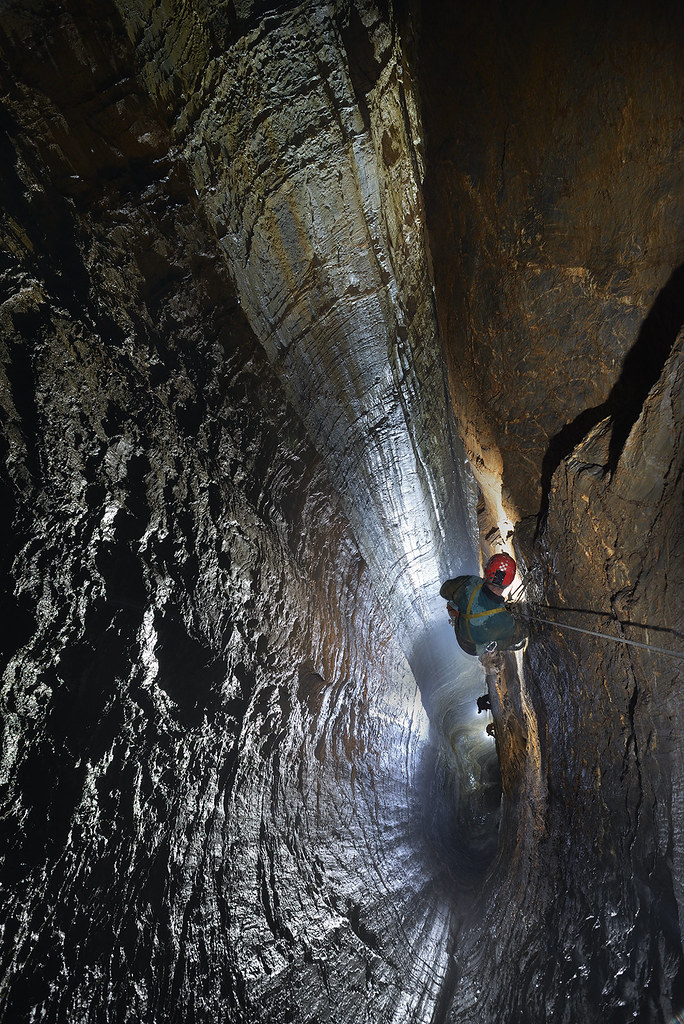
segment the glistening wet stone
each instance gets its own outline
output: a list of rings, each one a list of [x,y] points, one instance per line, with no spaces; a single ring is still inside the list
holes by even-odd
[[[671,335],[625,437],[611,452],[612,423],[598,421],[544,472],[549,443],[584,410],[601,407],[682,253],[679,248],[678,12],[531,8],[512,21],[508,9],[353,3],[173,5],[120,0],[112,4],[5,6],[2,16],[0,391],[3,449],[2,867],[1,1018],[57,1021],[436,1022],[669,1020],[681,1007],[681,676],[655,659],[535,627],[527,653],[486,662],[496,738],[476,710],[486,673],[457,650],[437,591],[443,578],[478,568],[477,549],[513,545],[523,564],[540,563],[535,595],[556,606],[602,610],[633,631],[676,630],[681,611],[671,568],[681,556],[681,353]],[[549,506],[535,541],[541,493]]]

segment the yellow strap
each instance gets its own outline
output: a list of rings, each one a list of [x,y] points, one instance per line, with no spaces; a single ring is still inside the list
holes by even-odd
[[[470,598],[465,614],[466,627],[469,639],[473,643],[475,643],[470,628],[470,619],[483,617],[498,613],[506,610],[504,605],[499,607],[481,612],[471,614],[471,609],[475,599],[482,588],[483,584],[479,584],[474,590]]]
[[[474,613],[469,617],[473,618],[477,618],[494,614],[496,614],[507,610],[502,606],[493,609],[487,610],[482,612]]]
[[[468,603],[465,615],[466,628],[470,642],[475,643],[472,637],[470,626],[470,614],[473,603],[483,584],[479,584],[473,591]]]

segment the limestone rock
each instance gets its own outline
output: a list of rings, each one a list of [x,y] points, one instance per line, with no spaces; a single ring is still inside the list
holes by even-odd
[[[536,574],[530,595],[552,615],[674,650],[681,641],[681,294],[681,13],[672,5],[582,7],[409,4],[125,0],[11,3],[1,10],[0,408],[2,412],[2,747],[0,1019],[77,1024],[115,1020],[404,1024],[670,1021],[683,1007],[681,661],[533,621],[527,651],[477,662],[458,652],[437,591],[443,578],[478,569],[478,552],[509,545]],[[488,687],[493,715],[478,716],[474,701]]]

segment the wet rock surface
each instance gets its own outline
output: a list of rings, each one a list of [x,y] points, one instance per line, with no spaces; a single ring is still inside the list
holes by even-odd
[[[442,578],[478,567],[476,552],[509,542],[534,575],[536,614],[681,651],[681,609],[673,567],[681,560],[681,179],[678,66],[681,20],[674,11],[550,15],[540,6],[511,21],[496,7],[447,13],[442,5],[208,3],[189,6],[122,0],[96,8],[84,2],[6,6],[0,17],[2,244],[0,311],[0,407],[2,411],[2,930],[0,1019],[62,1021],[560,1021],[669,1021],[684,1005],[681,922],[684,905],[680,660],[532,622],[528,651],[477,662],[458,652],[437,591]],[[488,686],[494,715],[478,715],[474,699]]]
[[[6,505],[4,567],[15,588],[5,593],[6,649],[3,680],[4,1019],[90,1020],[95,1019],[284,1019],[300,1002],[310,1015],[334,1001],[351,1020],[369,1003],[388,1016],[406,999],[405,980],[414,970],[411,933],[449,930],[441,893],[424,877],[417,781],[424,716],[413,680],[326,473],[234,300],[229,279],[195,254],[208,244],[198,212],[185,202],[169,212],[162,184],[135,200],[109,194],[98,222],[89,221],[86,261],[98,254],[99,287],[78,318],[64,311],[60,295],[34,276],[35,255],[4,277],[8,295],[2,307],[6,483],[14,505]],[[156,252],[154,294],[136,269],[149,251]],[[394,954],[386,939],[396,930]]]
[[[439,315],[460,431],[482,491],[479,513],[485,551],[505,539],[534,572],[531,613],[547,619],[665,649],[657,653],[532,621],[529,649],[516,664],[488,665],[504,792],[500,859],[459,948],[467,967],[455,987],[450,1020],[671,1020],[683,1004],[679,755],[672,738],[681,712],[681,662],[666,651],[682,652],[682,600],[670,583],[682,542],[681,335],[684,313],[681,262],[681,73],[675,68],[684,25],[675,8],[605,7],[598,14],[575,4],[561,12],[530,8],[520,20],[493,5],[468,14],[426,3],[414,31],[426,137],[426,200]],[[452,40],[447,59],[437,40]],[[648,146],[640,126],[650,123]]]
[[[251,165],[199,180],[203,159],[232,166],[260,116],[260,91],[280,89],[286,50],[336,44],[335,61],[345,54],[339,31],[325,25],[318,38],[299,9],[282,23],[259,15],[220,41],[226,56],[204,93],[182,94],[219,40],[198,33],[195,16],[142,8],[101,11],[77,4],[55,11],[9,9],[2,18],[5,71],[2,363],[4,486],[3,801],[3,1020],[144,1020],[429,1019],[448,971],[457,884],[433,849],[457,831],[458,806],[467,807],[426,741],[428,726],[409,661],[421,666],[406,638],[425,634],[442,567],[468,532],[438,352],[424,329],[388,321],[393,274],[386,227],[367,229],[365,199],[352,193],[330,217],[346,237],[344,251],[312,223],[324,261],[322,280],[355,257],[366,298],[343,294],[327,328],[319,305],[287,365],[274,358],[268,292],[293,286],[280,261],[295,260],[296,238],[284,237],[269,266],[273,226],[240,225],[264,273],[222,245],[226,227],[209,200],[217,190],[238,219]],[[345,66],[341,71],[364,160],[350,159],[348,176],[365,175],[381,216],[373,147]],[[255,78],[252,108],[230,99],[195,125],[202,101],[208,104],[262,53],[271,73]],[[295,162],[342,164],[337,135],[317,154],[318,124]],[[281,218],[302,196],[278,198],[267,180],[261,198]],[[223,109],[241,114],[244,135],[229,149]],[[401,300],[431,308],[424,267],[421,278]],[[491,829],[460,843],[481,874],[472,846],[491,851]],[[295,299],[303,307],[325,289],[314,272]],[[430,670],[443,674],[454,653],[445,643],[441,659],[429,648]],[[477,815],[481,787],[474,779],[468,815]],[[368,45],[356,11],[350,37]],[[173,72],[175,46],[194,54]],[[432,460],[424,424],[441,440]],[[423,360],[425,391],[420,399],[415,360]],[[293,166],[269,164],[285,184]],[[407,357],[411,331],[425,350]],[[334,97],[322,113],[336,129]],[[289,23],[308,31],[303,39],[284,31]],[[297,115],[305,126],[308,92]]]
[[[450,388],[469,458],[487,499],[491,529],[537,514],[548,491],[553,470],[579,439],[591,412],[613,398],[605,416],[630,399],[613,388],[628,366],[623,363],[656,299],[682,261],[681,54],[684,24],[677,4],[604,4],[599,11],[581,1],[557,10],[540,3],[502,10],[496,3],[458,8],[424,0],[412,24],[427,148],[425,196],[440,324],[450,371]],[[668,352],[653,351],[654,385]]]

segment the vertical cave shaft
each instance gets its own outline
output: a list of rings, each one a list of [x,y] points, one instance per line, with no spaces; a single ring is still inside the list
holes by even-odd
[[[334,1005],[342,1019],[430,1017],[448,973],[454,918],[441,864],[426,851],[423,832],[427,722],[411,667],[411,638],[428,628],[441,574],[469,534],[422,243],[414,113],[401,83],[397,38],[390,22],[324,6],[313,20],[297,5],[280,19],[212,20],[143,5],[83,6],[3,12],[3,239],[2,370],[6,618],[3,670],[3,1018],[175,1020],[323,1018]],[[405,209],[395,202],[399,187],[414,197]],[[244,74],[260,67],[246,96]]]
[[[482,492],[479,522],[486,548],[508,540],[527,566],[537,566],[532,597],[547,606],[544,616],[681,651],[682,602],[671,571],[681,556],[682,448],[682,137],[680,132],[684,19],[676,5],[574,5],[552,10],[536,3],[523,10],[449,7],[423,2],[413,44],[427,147],[424,191],[439,317],[460,433]],[[671,1020],[682,1008],[681,756],[676,749],[682,714],[682,661],[533,623],[526,656],[489,669],[505,795],[499,863],[460,956],[466,965],[454,999],[451,1020]],[[499,983],[488,983],[472,965],[496,965]]]
[[[472,661],[457,650],[438,595],[440,582],[505,544],[536,574],[532,596],[569,621],[668,646],[682,642],[676,568],[682,553],[681,58],[684,25],[677,5],[563,9],[413,3],[159,4],[146,0],[38,3],[8,2],[0,15],[1,120],[0,405],[2,412],[2,923],[0,1020],[292,1021],[493,1022],[669,1020],[684,1007],[681,930],[684,901],[680,663],[535,624],[526,653]],[[486,685],[492,697],[495,743],[473,701]]]

